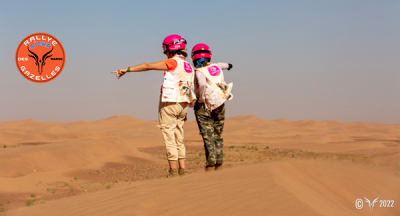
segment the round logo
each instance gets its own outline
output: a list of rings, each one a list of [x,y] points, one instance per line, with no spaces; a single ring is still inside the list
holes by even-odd
[[[38,83],[43,83],[48,82],[56,78],[61,72],[65,64],[65,52],[63,47],[59,40],[53,36],[49,34],[45,33],[34,33],[24,38],[20,43],[16,51],[15,59],[17,67],[22,76],[23,76],[30,81]]]
[[[189,66],[191,65],[185,62],[184,63],[184,68],[187,73],[192,73],[193,71],[191,66]]]
[[[211,76],[217,76],[221,73],[220,69],[216,66],[210,66],[208,69],[209,72]]]

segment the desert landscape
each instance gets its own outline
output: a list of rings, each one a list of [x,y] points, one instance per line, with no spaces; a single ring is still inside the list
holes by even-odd
[[[116,116],[91,122],[81,121],[68,123],[56,122],[38,122],[31,120],[0,122],[0,215],[50,215],[97,215],[268,215],[400,215],[400,124],[388,125],[377,123],[342,123],[333,120],[323,121],[308,120],[290,121],[286,119],[266,120],[251,115],[228,118],[225,123],[224,135],[224,170],[205,173],[203,169],[205,160],[203,144],[195,121],[185,122],[185,144],[187,148],[187,162],[188,176],[166,179],[168,168],[162,136],[157,126],[158,121],[145,121],[129,116]],[[372,201],[378,197],[382,200],[394,200],[394,207],[385,207],[378,201],[372,210],[365,201],[361,210],[355,207],[356,200],[366,198]]]

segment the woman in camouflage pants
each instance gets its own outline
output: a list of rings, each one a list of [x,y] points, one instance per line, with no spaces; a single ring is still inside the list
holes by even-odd
[[[232,84],[226,85],[224,79],[222,70],[233,68],[231,64],[223,63],[218,63],[216,64],[210,63],[211,57],[211,52],[209,48],[206,44],[196,44],[192,50],[192,57],[193,63],[196,68],[195,89],[198,99],[194,107],[194,110],[198,126],[204,142],[206,161],[205,171],[208,171],[221,169],[223,162],[223,139],[222,135],[225,117],[225,101],[233,98],[232,94],[230,92]]]

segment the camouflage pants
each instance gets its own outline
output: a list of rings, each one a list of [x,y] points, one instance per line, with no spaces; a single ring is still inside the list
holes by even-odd
[[[204,103],[196,103],[194,109],[195,114],[200,133],[202,136],[204,143],[206,159],[206,165],[213,166],[217,164],[223,164],[223,139],[222,134],[224,125],[225,113],[225,105],[223,104],[219,107],[211,112],[205,108]]]

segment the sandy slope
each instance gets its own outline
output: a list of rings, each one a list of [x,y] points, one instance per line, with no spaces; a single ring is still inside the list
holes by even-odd
[[[229,169],[219,172],[194,174],[184,178],[149,181],[105,191],[88,194],[66,199],[60,199],[41,205],[21,208],[11,212],[10,215],[138,215],[294,215],[364,215],[369,213],[369,209],[356,210],[354,206],[355,199],[364,197],[373,198],[377,194],[381,197],[399,199],[399,185],[395,183],[399,179],[389,175],[376,175],[366,170],[353,167],[346,167],[324,163],[317,163],[313,161],[296,161],[260,164]],[[396,208],[375,208],[374,215],[394,215],[400,211],[397,205]]]
[[[163,170],[166,165],[161,148],[163,141],[155,120],[147,122],[128,116],[114,117],[92,122],[57,123],[53,122],[40,123],[30,120],[0,123],[0,146],[5,148],[0,148],[0,209],[4,215],[177,215],[277,215],[363,215],[371,213],[366,202],[362,210],[355,209],[355,200],[359,198],[395,200],[395,208],[381,208],[377,202],[373,211],[374,215],[400,215],[399,203],[400,199],[400,125],[386,125],[378,123],[342,123],[335,121],[321,121],[307,120],[292,122],[286,119],[270,120],[259,119],[254,116],[239,116],[227,119],[224,134],[227,158],[226,163],[232,165],[219,172],[209,173],[195,172],[184,178],[147,180]],[[185,145],[201,148],[202,144],[195,121],[185,123]],[[35,206],[25,207],[25,201],[31,199],[30,194],[36,194]],[[128,173],[133,178],[122,182],[117,173]],[[193,165],[203,159],[189,151]],[[111,181],[112,189],[104,189]],[[41,199],[46,200],[46,204],[38,204]]]

